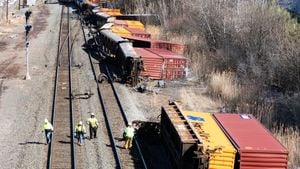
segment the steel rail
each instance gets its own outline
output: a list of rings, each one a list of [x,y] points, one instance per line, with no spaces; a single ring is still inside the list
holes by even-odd
[[[67,18],[68,34],[66,38],[64,40],[62,44],[61,43],[61,39],[64,11],[64,6],[62,6],[61,13],[60,27],[59,29],[58,44],[56,69],[54,85],[53,103],[52,106],[51,123],[54,127],[55,121],[56,106],[57,94],[57,90],[59,73],[60,61],[62,53],[62,49],[67,39],[68,54],[69,70],[69,96],[70,100],[69,104],[70,108],[70,122],[71,142],[71,167],[72,169],[76,169],[76,159],[75,152],[74,139],[74,135],[73,128],[74,130],[73,115],[73,110],[72,87],[72,83],[71,79],[72,79],[71,66],[71,62],[70,41],[70,36],[69,7],[67,10]],[[51,169],[52,167],[52,157],[53,145],[51,141],[48,147],[47,164],[47,169]],[[54,138],[54,136],[52,133],[51,138],[52,141]]]
[[[125,122],[127,126],[128,124],[128,120],[126,114],[120,101],[119,97],[115,88],[111,77],[110,72],[107,66],[105,64],[105,68],[107,72],[108,78],[112,88],[114,94],[117,101],[119,107],[122,114],[123,119]],[[145,160],[141,151],[141,149],[139,144],[138,139],[135,135],[133,140],[136,147],[141,160],[143,165],[144,169],[147,169],[147,166]]]
[[[56,108],[57,88],[58,84],[57,83],[58,79],[59,67],[59,61],[61,53],[60,47],[61,48],[60,44],[62,25],[63,16],[64,6],[62,6],[61,9],[61,14],[60,23],[58,39],[58,45],[56,67],[55,79],[54,84],[53,98],[52,105],[51,122],[51,123],[54,127],[54,123]],[[50,142],[48,147],[47,160],[47,169],[51,169],[52,167],[51,163],[52,159],[52,141]],[[53,134],[51,134],[51,140],[54,138]]]
[[[69,6],[67,9],[67,18],[68,36],[68,40],[67,44],[68,52],[68,57],[69,67],[68,65],[69,73],[69,99],[70,117],[70,126],[71,144],[71,167],[72,169],[76,169],[76,160],[74,140],[74,119],[73,106],[73,102],[72,85],[72,65],[72,61],[70,49],[70,34],[71,30],[70,25],[70,15]]]
[[[120,101],[119,97],[113,84],[113,81],[110,75],[110,72],[107,66],[105,64],[105,68],[108,76],[108,80],[110,83],[114,94],[121,112],[121,114],[126,125],[128,124],[128,120],[125,112]],[[134,137],[134,143],[137,149],[138,153],[143,165],[144,169],[147,169],[147,166],[144,158],[142,154],[141,149],[139,145],[138,139],[135,135]],[[98,48],[97,47],[98,52],[106,56],[107,57],[109,57],[104,51]],[[100,46],[99,45],[95,37],[93,35],[94,40],[98,46]]]
[[[108,131],[110,142],[111,142],[113,151],[116,164],[116,168],[121,169],[122,167],[120,158],[118,153],[117,150],[116,144],[114,139],[111,126],[109,120],[108,120],[109,118],[105,108],[103,100],[98,83],[97,77],[96,75],[94,66],[92,60],[90,52],[87,52],[88,54],[89,59],[93,73],[95,82],[96,82],[97,86],[97,91],[99,100],[102,108],[103,114],[105,118],[105,123]],[[83,25],[81,20],[82,30],[83,34],[85,43],[87,44],[87,42]]]

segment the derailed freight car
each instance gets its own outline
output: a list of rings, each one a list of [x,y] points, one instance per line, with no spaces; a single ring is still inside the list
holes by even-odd
[[[189,168],[198,169],[288,169],[288,152],[286,148],[260,123],[251,115],[237,114],[230,114],[191,112],[181,111],[175,102],[162,108],[161,121],[161,133],[162,139],[174,165],[174,168],[181,169]]]
[[[199,135],[200,136],[204,146],[204,150],[208,155],[209,156],[208,161],[208,169],[232,169],[234,168],[236,153],[237,151],[223,132],[214,119],[211,113],[197,112],[184,111],[183,114],[186,116],[188,121],[190,121],[193,126],[197,131]]]
[[[237,163],[237,168],[242,169],[287,169],[288,165],[288,152],[286,148],[275,138],[272,135],[268,130],[251,115],[245,114],[225,114],[215,113],[213,115],[216,120],[229,138],[238,151],[239,157]]]
[[[98,44],[98,48],[104,57],[104,61],[109,64],[113,66],[112,70],[115,75],[121,78],[123,82],[131,83],[132,85],[136,85],[138,82],[138,77],[140,73],[143,69],[143,62],[141,58],[137,55],[133,48],[131,43],[128,40],[124,39],[117,35],[111,32],[111,30],[102,30],[97,33],[96,39],[99,43]]]
[[[198,167],[198,162],[204,162],[199,160],[207,158],[204,154],[195,154],[195,152],[202,152],[202,145],[201,141],[197,138],[196,133],[181,112],[175,103],[170,103],[170,105],[162,107],[161,118],[161,134],[162,140],[166,148],[174,169],[194,169]],[[205,169],[205,165],[200,165],[198,168]]]

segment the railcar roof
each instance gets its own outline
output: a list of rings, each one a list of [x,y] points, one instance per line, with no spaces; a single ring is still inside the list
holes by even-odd
[[[122,38],[116,34],[112,33],[112,31],[110,30],[101,30],[100,33],[111,40],[116,43],[127,42],[129,41],[127,40]]]

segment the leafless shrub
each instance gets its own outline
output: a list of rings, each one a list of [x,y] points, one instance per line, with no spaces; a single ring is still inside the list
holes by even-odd
[[[145,27],[147,32],[151,32],[151,36],[152,38],[156,38],[156,39],[160,37],[161,32],[158,26],[149,25],[145,25],[147,26]]]
[[[208,84],[209,90],[211,93],[211,94],[219,97],[223,99],[224,100],[235,100],[239,98],[240,92],[240,87],[236,82],[234,75],[230,72],[224,72],[220,73],[212,73]]]
[[[274,128],[272,132],[275,136],[289,151],[289,168],[294,169],[299,167],[300,165],[300,138],[300,131],[296,129],[292,128],[284,128],[283,126],[279,128]]]
[[[288,95],[277,97],[274,103],[276,112],[274,118],[273,118],[277,125],[280,125],[286,128],[289,127],[293,126],[297,126],[300,122],[300,112],[299,114],[300,106],[300,95],[298,94],[294,94],[290,96]]]

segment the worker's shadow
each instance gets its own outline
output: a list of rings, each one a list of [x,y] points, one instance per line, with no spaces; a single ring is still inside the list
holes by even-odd
[[[122,137],[114,137],[114,139],[120,142],[120,141],[124,141],[126,140]]]
[[[125,149],[125,147],[124,146],[116,145],[117,148],[121,149]],[[108,144],[104,144],[108,147],[112,147],[112,145]]]
[[[71,142],[69,141],[58,141],[59,143],[64,144],[71,144]]]
[[[31,141],[26,141],[28,142],[20,143],[19,144],[19,145],[23,145],[32,144],[45,144],[41,142]]]

